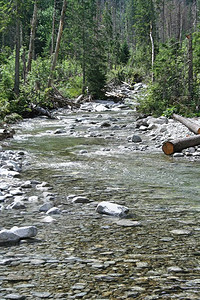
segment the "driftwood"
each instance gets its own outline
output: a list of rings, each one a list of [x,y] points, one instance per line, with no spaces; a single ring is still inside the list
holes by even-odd
[[[184,125],[192,132],[196,134],[200,134],[200,125],[197,124],[189,120],[188,119],[176,114],[173,114],[173,118],[178,121],[182,123]]]
[[[66,106],[70,106],[71,108],[71,109],[80,107],[80,104],[78,103],[76,103],[71,100],[70,100],[63,96],[61,92],[54,86],[53,85],[52,90],[49,95],[50,98],[52,102],[57,103],[62,107]]]
[[[32,106],[32,111],[37,114],[39,115],[43,115],[46,116],[51,119],[55,119],[54,118],[51,113],[48,109],[45,109],[39,106],[33,105]]]
[[[165,142],[162,147],[163,152],[167,155],[170,155],[176,152],[180,152],[184,149],[191,147],[197,146],[200,145],[200,135],[196,135],[198,136],[193,136],[180,139],[168,141]]]

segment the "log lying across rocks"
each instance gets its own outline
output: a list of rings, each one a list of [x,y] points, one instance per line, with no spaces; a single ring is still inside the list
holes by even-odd
[[[193,136],[180,139],[173,140],[164,142],[163,146],[162,147],[163,152],[167,155],[170,155],[176,152],[180,152],[184,149],[191,147],[197,146],[200,145],[200,135],[196,135],[198,136]]]
[[[176,114],[173,114],[173,118],[178,121],[184,125],[192,132],[196,134],[200,134],[200,125],[197,124],[189,120],[188,119]]]

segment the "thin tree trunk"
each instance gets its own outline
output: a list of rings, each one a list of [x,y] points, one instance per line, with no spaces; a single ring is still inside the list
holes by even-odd
[[[56,0],[54,0],[54,8],[53,12],[52,27],[52,31],[51,40],[51,44],[50,55],[52,56],[54,49],[54,41],[55,27],[55,23],[56,9]]]
[[[53,57],[50,73],[50,74],[48,82],[48,87],[51,87],[52,85],[53,77],[53,73],[55,69],[57,61],[60,45],[62,35],[63,31],[64,21],[65,14],[67,3],[67,1],[65,0],[63,0],[62,12],[61,13],[59,29],[57,37],[56,45],[55,50]]]
[[[192,34],[191,34],[187,36],[188,40],[188,65],[189,63],[188,70],[188,86],[189,98],[190,102],[193,98],[193,57],[192,40]]]
[[[150,28],[150,34],[151,46],[152,50],[151,54],[151,58],[152,62],[151,60],[152,66],[152,82],[154,82],[154,61],[155,53],[154,46],[154,42],[152,34],[152,23],[151,21]]]
[[[14,92],[16,95],[17,97],[19,94],[19,86],[20,78],[19,74],[20,56],[20,26],[19,9],[19,1],[17,1],[16,12],[16,26],[15,49],[15,79],[14,88]]]
[[[35,0],[33,14],[31,25],[30,41],[29,44],[28,60],[27,64],[26,75],[31,71],[31,66],[33,55],[33,48],[35,37],[36,28],[37,16],[37,0]]]

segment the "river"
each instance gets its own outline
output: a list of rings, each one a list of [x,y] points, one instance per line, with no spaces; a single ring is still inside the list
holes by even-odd
[[[54,205],[61,210],[61,214],[52,216],[56,222],[48,223],[41,222],[45,215],[38,209],[43,200],[41,190],[31,189],[27,192],[28,196],[38,195],[40,203],[32,203],[22,212],[7,212],[2,217],[3,226],[8,228],[14,225],[34,225],[38,227],[38,238],[31,242],[24,241],[16,246],[0,248],[1,254],[6,258],[14,257],[14,263],[0,266],[2,295],[0,299],[85,299],[106,300],[137,299],[141,300],[164,299],[200,299],[200,268],[199,261],[200,251],[199,247],[200,227],[199,215],[200,211],[199,177],[200,171],[200,162],[183,158],[177,159],[165,156],[160,149],[154,147],[153,142],[146,133],[141,133],[143,141],[139,149],[127,140],[135,131],[136,112],[129,109],[121,109],[113,104],[112,109],[71,112],[64,110],[57,111],[57,120],[42,118],[26,120],[16,125],[16,135],[8,147],[14,150],[24,150],[27,154],[21,178],[25,180],[36,180],[50,184],[49,192],[55,195]],[[110,201],[124,205],[130,209],[127,219],[140,222],[140,226],[132,227],[121,226],[117,218],[98,214],[95,210],[99,201]],[[87,204],[73,204],[69,195],[80,195],[88,197],[92,201]],[[6,298],[8,292],[22,296],[22,298]]]

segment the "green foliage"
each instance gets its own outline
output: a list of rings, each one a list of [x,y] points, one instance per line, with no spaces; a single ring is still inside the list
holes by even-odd
[[[126,65],[128,63],[130,56],[130,52],[129,47],[127,41],[124,41],[121,48],[120,55],[120,60],[122,64]]]

